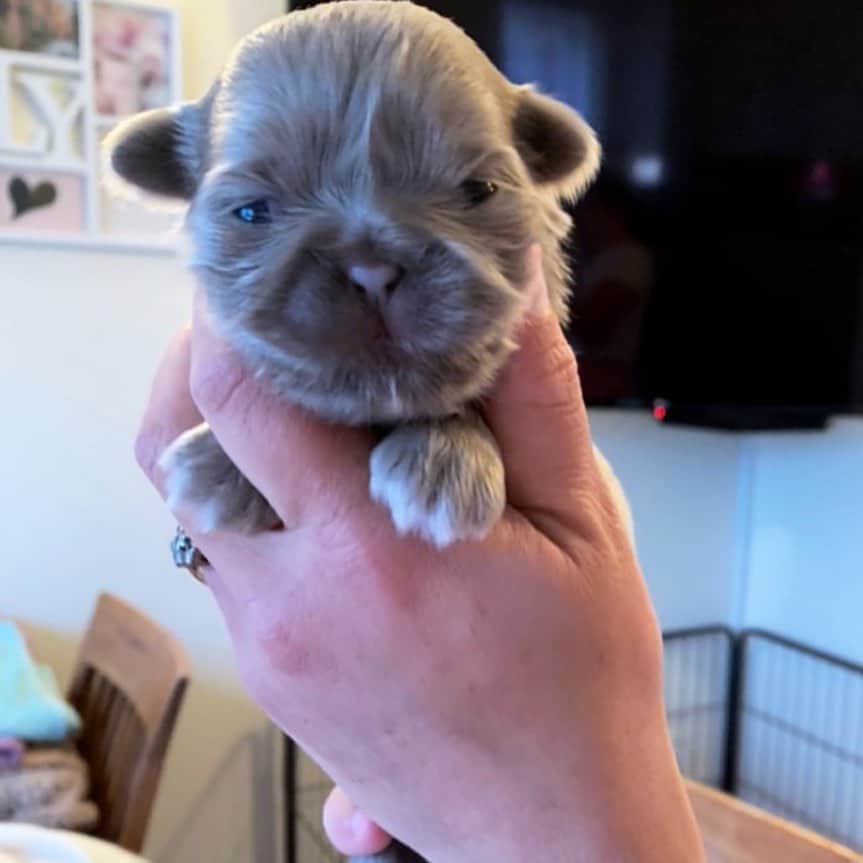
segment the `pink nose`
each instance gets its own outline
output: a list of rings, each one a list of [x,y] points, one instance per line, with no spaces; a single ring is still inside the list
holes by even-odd
[[[348,267],[347,274],[353,285],[374,300],[380,302],[386,301],[397,287],[404,274],[403,269],[395,265],[383,263],[352,265]]]

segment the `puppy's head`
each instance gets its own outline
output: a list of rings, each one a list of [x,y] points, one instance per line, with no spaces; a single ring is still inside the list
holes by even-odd
[[[287,396],[327,416],[356,423],[449,414],[482,393],[506,357],[520,313],[526,247],[541,242],[553,299],[561,315],[565,306],[565,271],[558,245],[569,229],[558,199],[579,194],[597,171],[600,152],[593,133],[573,110],[528,88],[510,85],[464,33],[450,22],[411,3],[355,0],[291,14],[249,36],[240,46],[218,82],[201,102],[137,117],[120,128],[111,140],[113,170],[128,182],[157,195],[187,199],[194,250],[193,262],[218,323],[258,370],[270,376]]]

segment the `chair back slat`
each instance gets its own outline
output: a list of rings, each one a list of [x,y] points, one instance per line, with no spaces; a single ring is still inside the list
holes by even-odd
[[[101,817],[97,835],[135,853],[141,850],[166,752],[189,678],[188,663],[182,649],[173,637],[151,620],[112,595],[101,596],[83,644],[68,697],[82,718],[83,725],[78,747],[90,768],[92,800],[99,806]]]

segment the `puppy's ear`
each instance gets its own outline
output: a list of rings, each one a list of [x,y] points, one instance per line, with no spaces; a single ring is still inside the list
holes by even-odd
[[[560,102],[536,92],[532,87],[519,87],[517,97],[517,103],[513,121],[513,128],[515,143],[533,179],[537,184],[549,187],[565,198],[577,198],[585,191],[598,172],[601,160],[601,148],[594,132],[577,112]]]
[[[173,108],[151,110],[126,120],[113,130],[106,140],[104,146],[113,174],[132,186],[160,197],[191,200],[205,171],[208,158],[210,116],[216,91],[215,87],[201,100]]]

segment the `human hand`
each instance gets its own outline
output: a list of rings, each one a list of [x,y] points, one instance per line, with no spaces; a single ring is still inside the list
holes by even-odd
[[[530,289],[534,304],[519,338],[520,348],[501,375],[483,410],[506,465],[508,509],[488,538],[437,552],[416,538],[396,536],[386,511],[368,498],[368,460],[373,441],[366,430],[335,428],[273,398],[199,316],[192,335],[176,342],[160,372],[138,441],[139,461],[159,488],[158,454],[182,431],[200,422],[191,397],[234,463],[261,490],[286,525],[284,530],[247,538],[220,532],[191,536],[212,564],[205,576],[225,616],[246,686],[268,714],[316,760],[372,819],[432,861],[525,861],[541,850],[544,861],[696,861],[702,852],[669,741],[662,702],[660,637],[621,513],[593,450],[573,356],[549,307],[539,256],[533,251]]]

